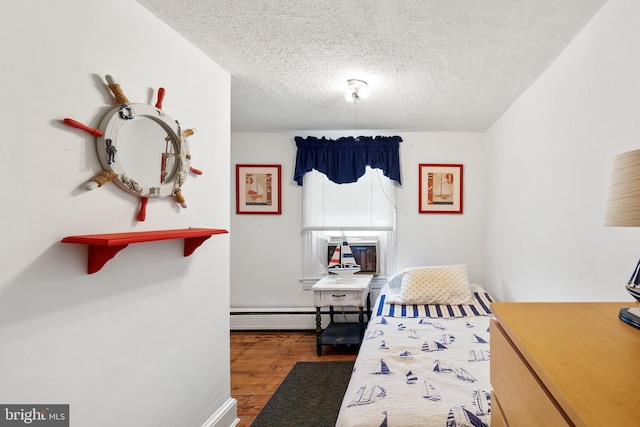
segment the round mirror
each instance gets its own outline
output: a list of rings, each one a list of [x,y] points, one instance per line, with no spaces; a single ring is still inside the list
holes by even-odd
[[[175,171],[175,162],[168,163],[166,159],[175,157],[176,149],[172,136],[156,121],[146,116],[139,116],[132,120],[127,120],[122,127],[117,142],[117,154],[122,167],[129,176],[133,177],[139,182],[150,185],[159,185],[166,181],[171,179]]]
[[[106,114],[100,126],[104,134],[97,139],[98,155],[104,169],[118,174],[118,179],[114,180],[123,190],[140,197],[162,197],[171,195],[186,179],[186,174],[182,171],[189,168],[186,156],[186,137],[183,133],[179,124],[158,108],[145,104],[127,104],[113,108]]]

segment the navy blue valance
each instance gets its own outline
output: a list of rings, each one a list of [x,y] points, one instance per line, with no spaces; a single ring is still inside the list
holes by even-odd
[[[366,166],[382,170],[385,176],[401,184],[399,157],[399,144],[403,139],[398,136],[387,136],[361,137],[342,137],[335,140],[331,139],[311,137],[295,137],[297,148],[296,165],[293,179],[302,186],[304,174],[314,169],[325,174],[332,181],[339,184],[355,182],[365,174]]]

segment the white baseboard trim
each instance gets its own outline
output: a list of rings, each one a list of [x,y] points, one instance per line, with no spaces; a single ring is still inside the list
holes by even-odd
[[[233,427],[237,426],[240,420],[237,416],[237,400],[230,397],[201,427]]]

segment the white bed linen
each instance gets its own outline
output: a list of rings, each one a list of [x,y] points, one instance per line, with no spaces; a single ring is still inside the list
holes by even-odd
[[[340,427],[378,426],[399,427],[450,427],[470,426],[481,427],[490,425],[489,336],[489,324],[490,314],[450,317],[450,313],[461,314],[448,309],[436,310],[430,306],[423,310],[408,305],[404,311],[399,306],[390,311],[389,304],[381,304],[388,289],[384,287],[374,306],[373,316],[368,325],[341,408],[336,425]],[[480,301],[488,306],[490,296],[474,288],[475,299],[480,298],[477,313],[488,312],[479,307]],[[445,313],[445,317],[416,317],[426,313]],[[398,317],[377,314],[391,312]],[[475,313],[467,309],[466,314]]]

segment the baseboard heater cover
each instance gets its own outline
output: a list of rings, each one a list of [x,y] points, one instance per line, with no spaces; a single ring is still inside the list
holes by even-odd
[[[230,314],[230,330],[315,330],[316,326],[316,308],[311,308],[307,309],[303,308],[232,308]],[[353,322],[357,321],[358,315],[358,311],[348,310],[343,311],[336,308],[334,315],[334,321],[346,321]],[[325,327],[329,322],[329,310],[323,308],[322,312],[322,326]]]

